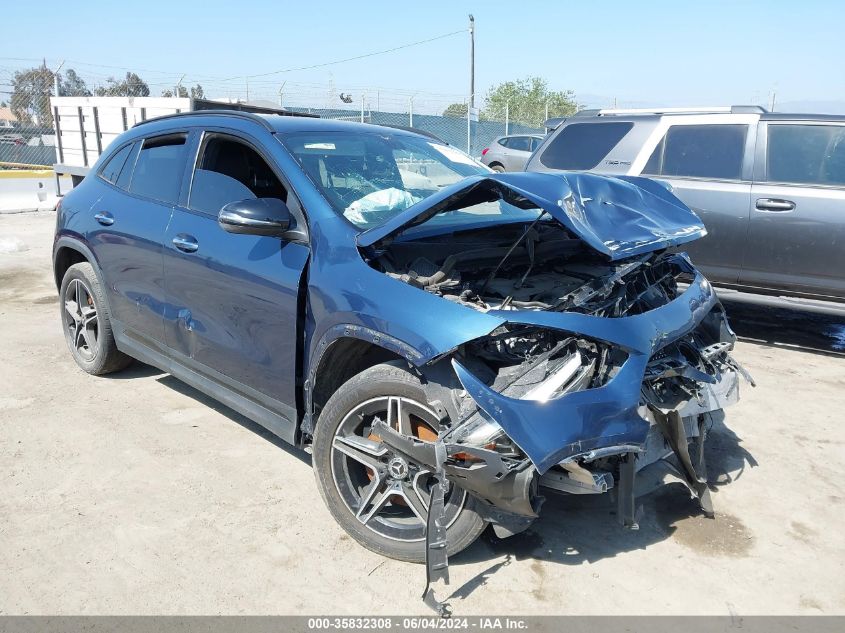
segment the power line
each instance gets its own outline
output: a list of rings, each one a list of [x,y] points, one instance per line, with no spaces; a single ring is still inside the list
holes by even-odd
[[[291,72],[314,69],[361,59],[384,54],[435,41],[460,34],[465,32],[465,30],[461,30],[414,42],[383,50],[338,60],[306,66],[284,69],[263,73],[231,77],[222,81],[231,81],[239,79],[249,79]]]

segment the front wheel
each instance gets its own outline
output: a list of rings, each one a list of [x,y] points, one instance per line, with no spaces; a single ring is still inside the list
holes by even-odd
[[[433,442],[437,439],[438,418],[428,405],[423,387],[417,378],[398,362],[377,365],[353,377],[332,396],[321,413],[314,438],[313,453],[315,471],[318,487],[331,513],[345,531],[368,549],[392,558],[416,563],[425,562],[425,529],[432,474],[427,466],[415,463],[389,449],[372,430],[373,420],[380,418],[400,433]],[[475,500],[465,491],[451,484],[445,500],[448,552],[451,556],[469,546],[487,526],[475,509]]]

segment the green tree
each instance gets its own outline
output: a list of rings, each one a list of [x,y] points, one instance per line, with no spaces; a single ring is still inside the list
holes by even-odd
[[[178,86],[178,96],[181,98],[187,98],[189,97],[195,99],[202,99],[204,95],[203,89],[201,85],[197,84],[196,86],[190,88],[190,93],[188,89],[181,85]],[[161,92],[161,96],[166,97],[173,97],[175,92],[171,89],[166,89]]]
[[[178,85],[178,96],[181,98],[188,98],[188,90],[184,86]],[[167,97],[169,98],[174,96],[174,91],[171,89],[166,89],[161,91],[161,97]]]
[[[481,115],[483,119],[501,121],[505,119],[506,107],[508,108],[510,121],[517,122],[536,127],[542,127],[548,105],[548,117],[568,116],[575,113],[578,108],[573,92],[569,90],[561,91],[553,91],[549,90],[547,81],[539,77],[525,77],[527,78],[502,83],[490,88],[485,98]]]
[[[73,69],[68,69],[63,78],[60,73],[59,78],[61,96],[69,96],[90,97],[92,94],[85,82]]]
[[[105,85],[96,88],[95,93],[98,96],[127,96],[136,97],[140,96],[145,97],[150,95],[150,91],[148,85],[136,74],[132,72],[127,72],[125,78],[119,81],[113,77],[108,78]]]
[[[12,80],[12,93],[10,99],[10,108],[19,122],[25,124],[52,125],[52,119],[49,101],[53,87],[54,73],[43,65],[38,67],[16,72]]]
[[[467,118],[467,103],[452,103],[444,110],[442,116],[446,117]]]

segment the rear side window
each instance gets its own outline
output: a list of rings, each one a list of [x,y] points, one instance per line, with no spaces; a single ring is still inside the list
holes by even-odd
[[[535,150],[542,144],[543,140],[544,139],[531,137],[531,146],[530,151],[534,151]]]
[[[575,123],[567,126],[549,142],[540,159],[544,166],[555,169],[568,170],[588,170],[596,167],[599,163],[624,137],[634,127],[632,122],[609,122],[605,123]]]
[[[821,125],[768,125],[767,158],[767,181],[812,185],[845,186],[845,126]]]
[[[652,175],[707,178],[729,180],[741,180],[743,159],[748,125],[676,125],[669,128],[665,137],[657,146],[648,161],[642,173]]]
[[[186,143],[186,135],[179,134],[149,139],[145,139],[136,162],[129,189],[131,193],[151,198],[168,203],[176,203],[179,196],[182,175],[185,165]]]
[[[132,144],[130,143],[117,151],[106,163],[100,171],[99,175],[104,179],[112,184],[116,184],[123,168],[132,149]]]

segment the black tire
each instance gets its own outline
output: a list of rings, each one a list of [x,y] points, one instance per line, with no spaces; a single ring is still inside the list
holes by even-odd
[[[63,277],[60,292],[60,304],[61,320],[66,341],[73,357],[80,368],[92,375],[103,375],[123,369],[132,362],[132,358],[118,350],[113,336],[107,302],[97,276],[92,266],[87,261],[70,266]]]
[[[427,405],[425,390],[419,381],[402,362],[397,361],[378,365],[366,370],[352,378],[333,394],[320,414],[313,443],[313,462],[318,488],[333,517],[347,533],[366,548],[388,557],[408,562],[421,563],[425,561],[424,525],[415,514],[407,519],[413,527],[403,528],[403,537],[390,537],[380,532],[391,529],[389,524],[381,525],[383,511],[395,510],[393,498],[367,525],[357,518],[349,502],[349,495],[355,493],[353,488],[336,482],[343,481],[350,483],[349,472],[339,473],[339,463],[365,468],[333,447],[342,425],[355,424],[356,417],[350,417],[353,411],[358,412],[361,407],[388,397],[401,400],[402,406]],[[462,489],[452,486],[447,497],[447,510],[450,522],[447,531],[449,555],[456,554],[470,545],[486,527],[486,523],[477,512],[475,499]],[[359,493],[367,483],[374,483],[368,468],[366,473],[370,481],[363,481]],[[406,505],[400,497],[398,506]],[[346,501],[340,488],[345,489]]]
[[[490,168],[494,171],[498,173],[502,173],[506,171],[504,167],[500,164],[498,163],[494,163],[490,165]]]

